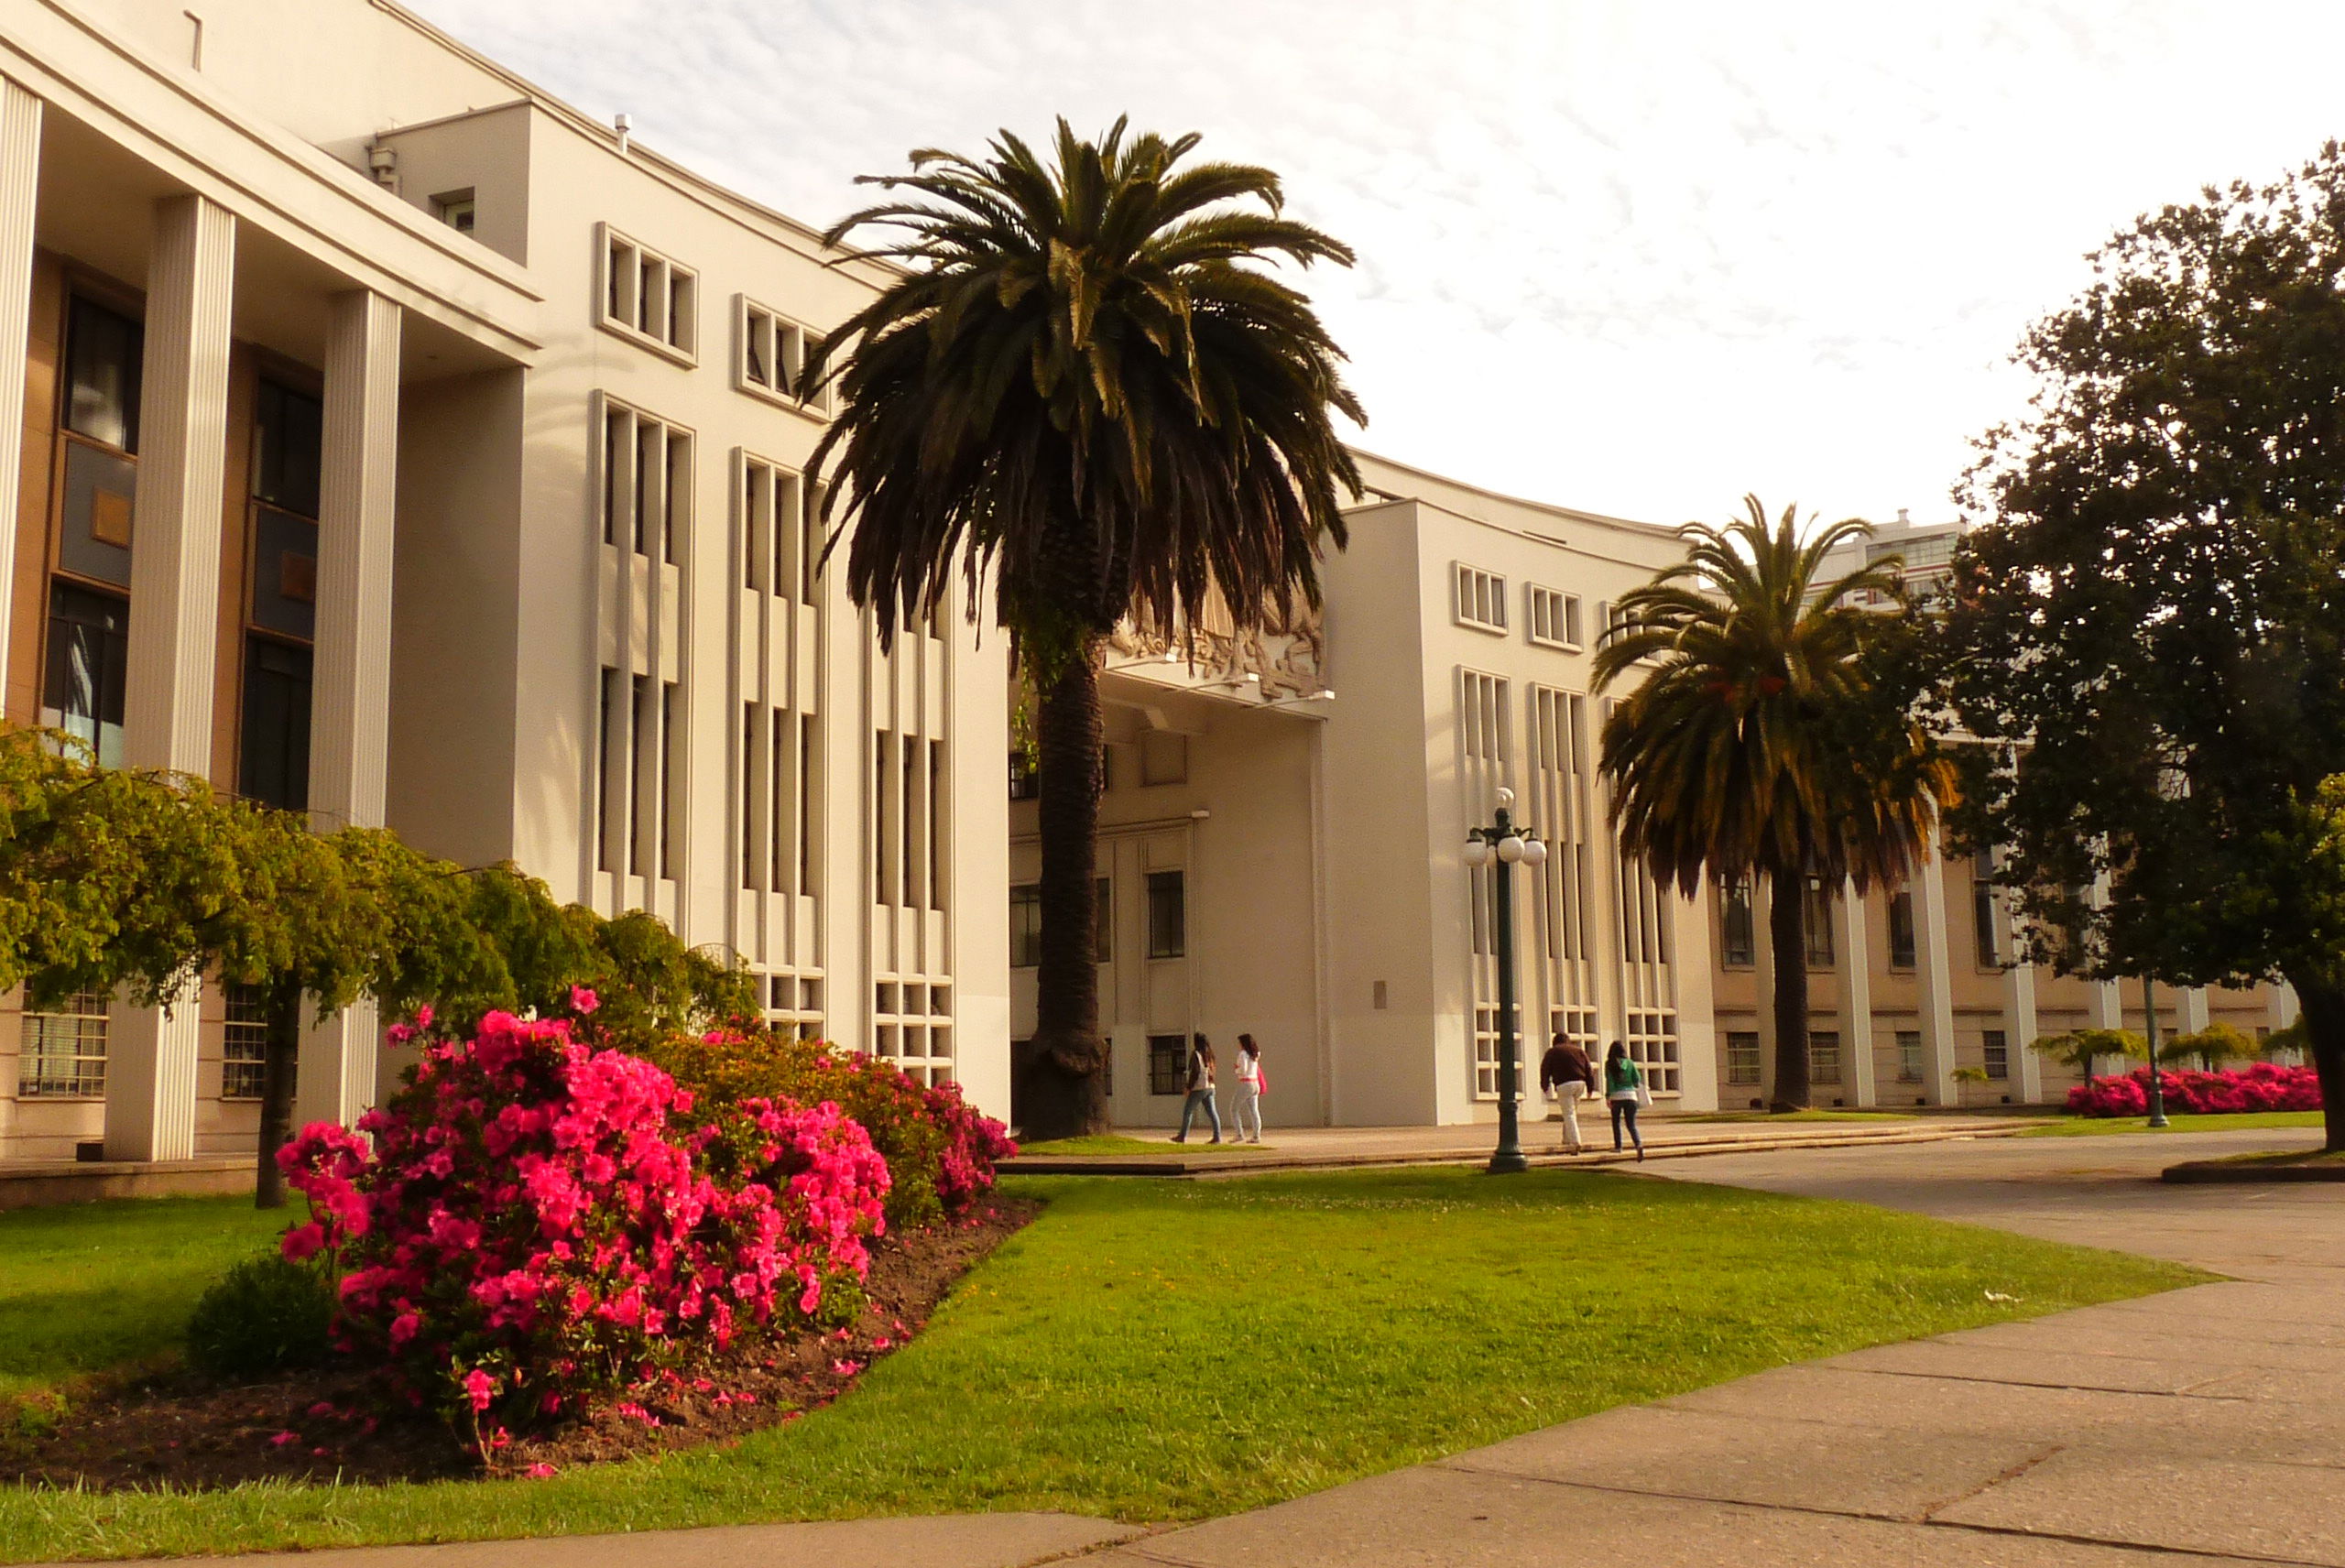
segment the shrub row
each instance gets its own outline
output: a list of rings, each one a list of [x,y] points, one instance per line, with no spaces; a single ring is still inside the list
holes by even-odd
[[[2213,1073],[2160,1070],[2159,1087],[2168,1111],[2204,1114],[2320,1110],[2322,1099],[2317,1073],[2312,1068],[2257,1063],[2245,1068]],[[2123,1077],[2101,1077],[2071,1089],[2066,1104],[2068,1113],[2097,1117],[2139,1116],[2147,1114],[2150,1069],[2143,1067]]]

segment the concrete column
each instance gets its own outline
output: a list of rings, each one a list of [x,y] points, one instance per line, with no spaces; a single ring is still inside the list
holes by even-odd
[[[2004,976],[2004,1012],[2009,1054],[2017,1073],[2016,1095],[2023,1103],[2034,1103],[2043,1099],[2042,1058],[2029,1048],[2038,1036],[2034,965],[2020,962],[2007,970]]]
[[[1851,1105],[1867,1107],[1878,1104],[1873,1043],[1868,915],[1865,902],[1851,878],[1843,885],[1841,906],[1844,910],[1844,940],[1840,947],[1840,978],[1843,1001],[1842,1032],[1844,1069],[1848,1073]]]
[[[1955,1064],[1951,985],[1950,938],[1947,918],[1943,861],[1935,833],[1926,844],[1914,888],[1914,912],[1925,1094],[1931,1104],[1950,1105],[1959,1102],[1951,1074]]]
[[[2184,987],[2178,992],[2177,1007],[2179,1032],[2187,1034],[2202,1031],[2209,1027],[2210,1012],[2208,994],[2204,987]]]
[[[376,294],[355,290],[334,299],[326,352],[310,800],[313,823],[320,831],[382,825],[385,809],[393,530],[400,359],[400,309]],[[363,999],[303,1032],[296,1120],[353,1123],[376,1099],[378,1040],[376,1011],[371,999]]]
[[[136,491],[124,753],[129,766],[209,775],[216,659],[228,372],[235,229],[230,212],[191,193],[158,201],[148,272],[141,409],[141,452]],[[111,1159],[158,1161],[192,1157],[198,1022],[193,991],[169,1009],[113,1008],[104,1143]]]
[[[10,540],[25,536],[15,527],[21,480],[21,457],[37,196],[43,102],[15,82],[0,77],[0,504]],[[13,589],[0,590],[0,665],[8,648]],[[0,552],[0,583],[13,583],[13,546]]]

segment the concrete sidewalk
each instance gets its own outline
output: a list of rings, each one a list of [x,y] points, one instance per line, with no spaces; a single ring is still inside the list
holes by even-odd
[[[2231,1281],[1787,1367],[1662,1402],[1620,1410],[1260,1511],[1129,1542],[1084,1558],[1094,1568],[1303,1568],[1320,1565],[1626,1568],[1888,1563],[1981,1568],[2113,1568],[2114,1564],[2288,1563],[2345,1568],[2345,1196],[2323,1188],[2191,1189],[2158,1185],[2156,1172],[2171,1160],[2311,1141],[2317,1134],[2247,1133],[1981,1142],[1707,1159],[1685,1178],[1848,1197],[2038,1235],[2172,1258],[2236,1276]]]
[[[1125,1135],[1162,1144],[1158,1151],[1097,1156],[1056,1155],[1021,1156],[1002,1167],[1012,1173],[1188,1176],[1280,1171],[1479,1162],[1488,1159],[1497,1138],[1493,1123],[1433,1127],[1273,1128],[1263,1146],[1213,1145],[1199,1137],[1177,1145],[1161,1129],[1129,1129]],[[1727,1153],[1925,1142],[2006,1137],[2045,1124],[2046,1116],[1945,1111],[1924,1116],[1870,1117],[1842,1121],[1707,1121],[1692,1116],[1649,1116],[1641,1122],[1649,1161]],[[1585,1152],[1575,1157],[1565,1150],[1560,1122],[1524,1120],[1522,1144],[1534,1165],[1598,1166],[1636,1162],[1634,1151],[1612,1152],[1607,1115],[1600,1105],[1582,1112]]]

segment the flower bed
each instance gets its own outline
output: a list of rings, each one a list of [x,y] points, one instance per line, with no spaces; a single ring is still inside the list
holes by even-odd
[[[2166,1108],[2173,1113],[2210,1114],[2320,1110],[2323,1104],[2317,1074],[2312,1068],[2258,1063],[2244,1068],[2213,1073],[2161,1070],[2158,1082]],[[2070,1089],[2066,1108],[2071,1114],[2098,1117],[2143,1116],[2148,1110],[2149,1068],[2143,1067],[2123,1077],[2103,1077]]]

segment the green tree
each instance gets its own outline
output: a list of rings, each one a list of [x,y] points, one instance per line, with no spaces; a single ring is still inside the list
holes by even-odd
[[[170,773],[96,768],[71,739],[40,730],[0,730],[0,987],[25,983],[37,1007],[78,991],[121,992],[145,1007],[181,1004],[206,975],[258,991],[266,1027],[256,1198],[264,1208],[285,1202],[273,1154],[290,1137],[300,1038],[306,1011],[329,1018],[364,996],[395,1019],[431,1004],[459,1030],[492,1008],[529,1007],[547,1016],[571,1013],[573,985],[605,996],[610,1032],[632,1043],[751,1010],[752,999],[738,967],[685,947],[663,923],[639,911],[607,921],[584,907],[557,905],[543,884],[506,863],[471,871],[411,849],[387,830],[352,828],[318,835],[302,815],[219,797],[202,780]]]
[[[2324,877],[2322,781],[2345,770],[2345,153],[2334,143],[2296,173],[2262,187],[2238,183],[2141,218],[2096,254],[2090,287],[2028,332],[2016,358],[2039,379],[2027,416],[1990,431],[1961,494],[1969,510],[1994,521],[1968,534],[1958,557],[1946,651],[1949,699],[1962,729],[1991,741],[1968,765],[1965,836],[2002,847],[2005,879],[2037,932],[2037,956],[2089,976],[2146,975],[2171,985],[2250,984],[2285,976],[2297,990],[2325,1098],[2329,1148],[2345,1147],[2345,886]]]
[[[1049,160],[1005,130],[982,158],[922,149],[907,175],[870,180],[892,194],[835,225],[828,244],[870,228],[881,234],[864,252],[904,269],[813,357],[809,378],[835,380],[841,405],[814,457],[834,480],[823,505],[845,540],[847,591],[874,614],[881,639],[941,611],[956,570],[973,617],[986,588],[1039,697],[1037,721],[1042,915],[1036,1068],[1027,1085],[1026,1130],[1039,1139],[1098,1130],[1107,1125],[1093,944],[1096,807],[1104,742],[1097,678],[1104,638],[1128,615],[1167,629],[1200,622],[1215,605],[1244,632],[1315,599],[1322,538],[1345,539],[1339,504],[1358,479],[1330,416],[1364,417],[1337,373],[1341,355],[1303,295],[1272,274],[1271,264],[1351,263],[1346,246],[1284,215],[1279,178],[1256,166],[1186,160],[1199,138],[1127,135],[1122,120],[1094,143],[1060,123]]]
[[[1902,881],[1915,865],[1950,788],[1950,769],[1909,712],[1917,647],[1895,557],[1870,563],[1826,583],[1817,576],[1834,548],[1870,536],[1868,525],[1845,521],[1802,541],[1794,507],[1772,527],[1757,497],[1745,496],[1746,515],[1725,528],[1687,527],[1688,558],[1620,600],[1620,621],[1603,635],[1594,663],[1594,684],[1601,691],[1650,663],[1641,681],[1616,704],[1602,728],[1600,768],[1612,784],[1611,815],[1623,850],[1690,898],[1708,880],[1764,877],[1774,964],[1775,1077],[1772,1109],[1804,1109],[1810,1100],[1805,880],[1816,877],[1829,889],[1850,878],[1860,891]],[[1860,608],[1859,594],[1879,595],[1887,610]]]
[[[2119,1062],[2147,1057],[2146,1039],[2136,1032],[2120,1029],[2089,1028],[2042,1037],[2030,1043],[2030,1049],[2078,1073],[2089,1085],[2094,1080],[2098,1062],[2108,1058]]]

